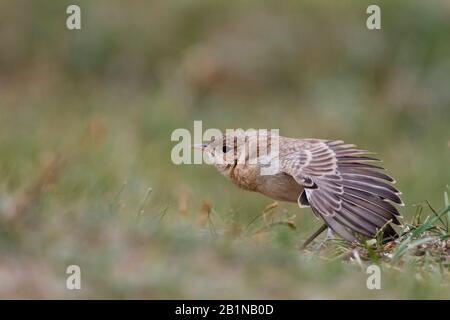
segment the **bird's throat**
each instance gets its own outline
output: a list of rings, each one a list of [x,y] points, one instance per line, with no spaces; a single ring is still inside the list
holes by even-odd
[[[246,190],[253,191],[257,191],[257,178],[259,175],[259,170],[257,166],[245,165],[234,165],[230,167],[229,176],[230,180],[239,187]]]

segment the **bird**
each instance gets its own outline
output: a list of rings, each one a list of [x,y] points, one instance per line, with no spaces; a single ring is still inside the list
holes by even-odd
[[[384,168],[373,163],[381,161],[368,151],[360,149],[355,144],[348,144],[341,140],[312,139],[299,139],[270,134],[266,132],[262,134],[258,131],[227,130],[227,132],[216,137],[205,143],[193,145],[193,148],[202,150],[218,171],[241,189],[260,193],[274,200],[297,203],[300,208],[309,207],[317,218],[323,221],[322,226],[304,242],[302,248],[306,248],[314,239],[327,229],[346,241],[352,243],[360,243],[367,239],[374,238],[381,234],[383,242],[390,241],[399,236],[391,224],[400,225],[401,215],[396,206],[404,206],[400,197],[401,193],[393,185],[396,181],[384,172]],[[276,163],[276,170],[268,174],[264,171],[269,164]]]

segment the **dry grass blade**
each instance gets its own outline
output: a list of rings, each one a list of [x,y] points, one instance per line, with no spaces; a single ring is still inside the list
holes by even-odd
[[[37,176],[30,184],[23,193],[18,196],[13,204],[8,209],[5,215],[11,219],[17,219],[26,213],[29,209],[35,205],[46,191],[48,187],[56,182],[61,173],[64,161],[61,156],[53,154],[48,154],[45,158]]]

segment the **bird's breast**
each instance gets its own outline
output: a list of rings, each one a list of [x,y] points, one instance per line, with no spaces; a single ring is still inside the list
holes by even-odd
[[[291,176],[284,173],[280,173],[273,175],[260,175],[260,170],[258,166],[238,165],[230,169],[229,176],[232,182],[241,188],[246,190],[259,192],[275,200],[281,201],[296,202],[303,189]]]

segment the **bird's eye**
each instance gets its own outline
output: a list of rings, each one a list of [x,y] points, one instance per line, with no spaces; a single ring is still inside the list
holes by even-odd
[[[231,147],[224,145],[222,148],[222,152],[225,153],[226,153],[231,150]]]

